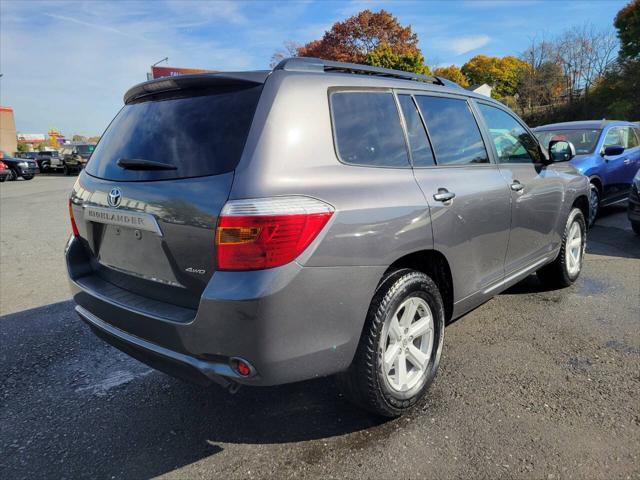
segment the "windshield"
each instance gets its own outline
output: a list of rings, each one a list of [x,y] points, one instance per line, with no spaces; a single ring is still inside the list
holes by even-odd
[[[597,143],[602,130],[598,129],[572,129],[560,130],[550,130],[534,132],[541,145],[547,148],[550,140],[558,140],[569,141],[574,145],[577,155],[592,153],[595,149]]]

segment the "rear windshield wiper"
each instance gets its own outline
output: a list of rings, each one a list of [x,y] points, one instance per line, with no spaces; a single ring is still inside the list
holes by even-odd
[[[136,170],[175,170],[178,168],[172,164],[153,161],[142,159],[130,159],[122,158],[117,161],[117,165],[123,169]]]

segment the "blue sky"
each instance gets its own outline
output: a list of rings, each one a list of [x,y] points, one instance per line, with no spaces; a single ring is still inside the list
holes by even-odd
[[[0,0],[0,104],[14,108],[18,131],[25,133],[45,133],[48,128],[56,127],[66,134],[96,135],[101,133],[122,105],[122,95],[127,88],[144,80],[150,64],[168,55],[170,66],[196,67],[220,70],[262,69],[268,67],[272,53],[287,40],[303,43],[318,38],[334,23],[367,8],[374,10],[383,8],[396,15],[402,24],[410,24],[419,37],[421,48],[429,65],[462,64],[474,55],[519,55],[534,37],[552,38],[568,27],[589,22],[600,28],[611,27],[615,14],[628,0],[593,0],[571,1],[536,0],[382,1],[353,0],[340,2],[327,0],[283,2],[269,1],[180,1],[176,0],[140,1],[30,1]]]

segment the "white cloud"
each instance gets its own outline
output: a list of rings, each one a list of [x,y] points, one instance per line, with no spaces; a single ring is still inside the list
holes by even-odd
[[[454,52],[459,55],[475,50],[484,46],[488,44],[491,40],[489,36],[484,34],[482,35],[477,35],[462,37],[458,37],[450,41],[448,48]]]

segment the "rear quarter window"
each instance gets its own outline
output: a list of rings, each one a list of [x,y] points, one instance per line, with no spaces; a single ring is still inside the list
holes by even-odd
[[[93,152],[86,168],[88,174],[100,178],[117,181],[156,180],[195,177],[220,174],[234,170],[241,157],[262,88],[262,86],[249,88],[223,87],[196,93],[187,92],[176,95],[160,97],[125,105],[109,126]],[[175,165],[176,170],[130,170],[122,168],[116,164],[121,159],[138,159]]]
[[[391,92],[367,92],[349,91],[349,92],[333,92],[330,97],[331,110],[336,147],[340,159],[345,163],[366,166],[408,168],[409,164],[407,149],[398,111],[394,97]]]

